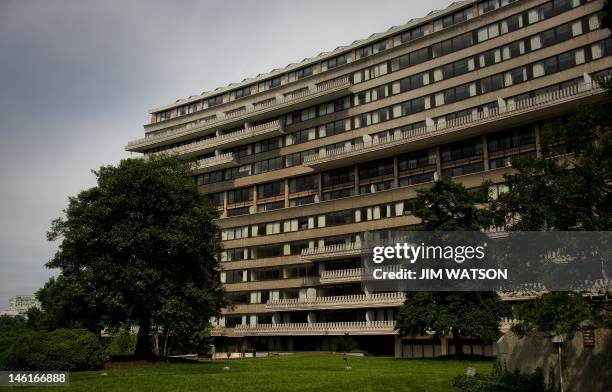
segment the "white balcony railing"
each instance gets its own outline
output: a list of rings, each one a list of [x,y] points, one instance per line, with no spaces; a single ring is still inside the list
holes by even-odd
[[[237,160],[233,153],[228,153],[208,158],[198,160],[192,163],[191,169],[195,172],[205,172],[212,169],[216,169],[220,168],[233,166],[237,164]]]
[[[238,325],[233,330],[234,335],[243,336],[274,335],[280,336],[283,335],[343,335],[347,334],[362,335],[396,334],[395,327],[395,321],[375,321],[365,322],[340,322],[318,323],[291,323]]]
[[[399,306],[405,301],[405,294],[401,292],[393,292],[389,293],[380,293],[353,295],[334,296],[312,297],[296,298],[273,300],[269,300],[266,304],[267,309],[289,310],[293,309],[297,310],[302,309],[325,309],[349,307],[351,308],[366,307]]]
[[[445,122],[410,130],[395,133],[383,138],[372,138],[368,141],[331,150],[322,150],[317,154],[308,155],[304,157],[304,165],[312,166],[332,160],[341,159],[370,151],[406,143],[414,140],[438,135],[494,121],[528,112],[540,110],[541,108],[564,103],[576,99],[604,92],[597,82],[593,82],[575,85],[559,90],[516,101],[504,107],[481,112],[476,115],[470,114]]]
[[[353,242],[354,243],[335,244],[322,247],[313,248],[309,248],[303,249],[301,253],[301,257],[308,260],[319,259],[356,255],[360,254],[361,250],[361,243]]]
[[[176,147],[156,153],[152,154],[153,155],[165,153],[171,153],[182,154],[192,152],[196,152],[213,151],[229,144],[242,142],[246,139],[264,135],[270,132],[281,129],[280,121],[276,120],[251,127],[246,127],[240,130],[195,142]]]
[[[320,282],[323,283],[334,282],[332,283],[341,282],[349,282],[360,281],[364,272],[362,268],[354,268],[350,269],[335,270],[325,271],[321,271]]]
[[[300,101],[306,98],[328,92],[331,90],[350,87],[350,82],[348,77],[343,77],[318,84],[314,89],[309,89],[288,95],[282,98],[268,101],[263,104],[244,109],[246,110],[232,112],[228,114],[223,114],[207,120],[199,120],[196,124],[174,127],[170,129],[150,134],[142,138],[128,142],[127,150],[140,148],[153,143],[165,141],[190,134],[222,123],[227,120],[251,116],[268,110],[275,107],[279,107]]]

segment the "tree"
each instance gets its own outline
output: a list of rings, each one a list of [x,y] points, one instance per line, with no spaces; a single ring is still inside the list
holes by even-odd
[[[612,229],[612,197],[610,180],[612,176],[612,140],[609,127],[612,122],[612,112],[609,104],[598,106],[580,108],[577,113],[560,120],[548,123],[542,130],[542,153],[540,157],[534,155],[514,157],[511,161],[514,172],[504,176],[510,191],[501,194],[491,205],[491,210],[498,226],[505,226],[506,230],[534,231],[547,230],[599,230],[604,231]],[[571,155],[559,154],[571,151]]]
[[[509,188],[508,192],[502,194],[491,205],[492,214],[498,226],[505,226],[507,230],[534,231],[568,230],[609,231],[612,227],[612,195],[611,191],[612,165],[612,140],[609,126],[612,122],[610,103],[579,108],[577,112],[564,118],[547,124],[542,131],[542,156],[515,157],[511,161],[514,172],[504,176]],[[588,303],[581,295],[570,292],[551,292],[543,295],[534,301],[518,306],[516,316],[520,320],[513,330],[521,335],[535,331],[567,333],[577,330],[581,322],[596,319],[606,320],[605,310]]]
[[[490,219],[487,209],[478,208],[478,204],[487,203],[489,198],[488,183],[484,183],[474,192],[468,191],[462,184],[454,182],[450,177],[444,176],[430,188],[417,190],[417,196],[423,207],[414,213],[421,219],[425,230],[430,231],[476,231],[490,226]]]
[[[66,305],[55,309],[53,304],[45,300],[45,295],[60,287],[70,287],[67,304],[78,298],[78,310],[86,312],[91,327],[99,324],[113,330],[138,324],[136,356],[148,356],[151,352],[150,332],[152,325],[156,327],[174,323],[176,314],[164,312],[178,297],[183,308],[180,333],[199,333],[212,316],[218,316],[223,303],[219,274],[218,256],[220,251],[219,231],[213,220],[218,216],[216,210],[204,195],[200,193],[188,173],[188,163],[174,157],[122,160],[118,166],[105,166],[94,172],[97,178],[97,185],[80,193],[77,197],[71,197],[64,217],[54,220],[48,236],[49,240],[61,239],[59,250],[46,266],[61,269],[60,276],[40,291],[43,310],[70,319],[74,319],[74,312],[66,311]]]
[[[596,315],[596,311],[591,304],[586,301],[581,294],[569,292],[552,292],[541,296],[534,300],[517,305],[515,311],[515,316],[520,322],[511,328],[519,336],[523,336],[538,332],[550,332],[560,335],[564,334],[572,337],[575,331],[579,330],[582,323],[586,320],[591,320],[595,321]]]
[[[438,336],[445,336],[451,333],[455,341],[456,355],[461,357],[463,353],[462,338],[468,336],[491,342],[500,335],[499,324],[502,318],[511,315],[509,306],[502,302],[496,292],[441,292],[410,292],[405,302],[400,308],[396,318],[396,328],[403,336],[414,336],[432,333]],[[423,227],[429,231],[477,231],[489,227],[491,221],[488,210],[477,205],[489,202],[488,183],[483,183],[481,187],[474,192],[468,191],[463,185],[454,182],[448,177],[443,177],[430,188],[418,190],[416,195],[424,207],[416,211],[415,215],[421,219]]]

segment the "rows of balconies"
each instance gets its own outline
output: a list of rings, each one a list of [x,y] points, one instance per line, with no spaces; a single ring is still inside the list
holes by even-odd
[[[329,309],[353,308],[382,307],[400,306],[405,300],[405,294],[401,292],[392,292],[388,293],[379,293],[354,295],[310,297],[270,300],[266,303],[266,309],[271,310],[306,310]]]
[[[126,149],[128,151],[143,152],[144,150],[163,145],[171,141],[179,141],[189,139],[205,133],[209,133],[214,129],[230,128],[234,126],[238,126],[248,121],[257,121],[283,114],[290,110],[296,110],[301,106],[314,104],[318,97],[330,100],[337,98],[346,92],[351,85],[348,77],[327,81],[310,88],[274,99],[268,102],[238,111],[225,114],[219,114],[214,118],[207,120],[201,120],[194,126],[185,125],[148,135],[143,138],[128,142]]]
[[[361,322],[334,322],[312,323],[289,323],[267,324],[250,324],[238,325],[233,328],[214,327],[210,335],[217,336],[293,336],[316,335],[393,335],[397,334],[395,327],[395,321],[365,321]]]
[[[280,121],[276,120],[266,123],[260,124],[256,126],[250,126],[234,132],[220,135],[210,138],[176,147],[163,151],[163,153],[178,154],[186,156],[192,156],[198,154],[209,153],[222,148],[231,148],[242,144],[254,142],[275,136],[281,135],[283,131]]]
[[[353,163],[375,159],[380,156],[382,149],[386,155],[401,150],[407,144],[445,134],[449,134],[483,126],[512,117],[519,116],[523,117],[530,113],[535,113],[579,99],[602,93],[606,90],[601,88],[597,82],[592,82],[570,86],[563,89],[508,103],[501,98],[497,99],[500,107],[480,112],[476,112],[445,122],[434,123],[430,120],[426,121],[433,124],[416,129],[396,132],[386,137],[373,137],[366,135],[362,143],[358,143],[331,150],[322,150],[317,154],[308,155],[304,157],[304,165],[310,167],[321,169],[335,167],[339,161],[345,161],[349,158]]]
[[[507,103],[503,99],[499,99],[499,108],[473,113],[445,122],[440,122],[426,126],[414,130],[398,131],[386,137],[373,137],[365,135],[362,142],[332,150],[322,150],[317,154],[304,156],[304,166],[320,169],[327,169],[340,166],[349,159],[353,162],[363,162],[403,151],[407,144],[447,134],[477,130],[481,127],[488,126],[493,122],[506,120],[511,118],[516,120],[543,110],[556,110],[561,105],[568,104],[574,100],[602,93],[604,90],[597,83],[593,82],[571,86],[561,90]],[[166,150],[165,152],[191,156],[249,143],[283,134],[281,122],[277,120],[251,127],[247,126],[241,130]],[[226,168],[239,164],[236,160],[228,157],[220,158],[215,157],[193,168],[198,173]],[[161,136],[152,136],[132,142],[128,146],[129,151],[138,151],[153,147],[148,139],[159,141],[161,146],[165,141],[164,137],[174,140],[180,140],[175,137],[178,131],[169,131]],[[311,94],[310,90],[298,93],[295,97],[305,97]],[[334,85],[340,82],[334,81],[329,84]]]

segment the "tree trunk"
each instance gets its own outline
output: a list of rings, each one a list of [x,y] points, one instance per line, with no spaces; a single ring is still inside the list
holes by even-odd
[[[141,358],[146,358],[151,356],[151,350],[150,327],[150,318],[146,317],[140,320],[135,352],[135,356]]]
[[[455,356],[460,359],[464,357],[463,346],[462,338],[459,330],[457,330],[457,332],[453,331],[453,335],[455,347]]]

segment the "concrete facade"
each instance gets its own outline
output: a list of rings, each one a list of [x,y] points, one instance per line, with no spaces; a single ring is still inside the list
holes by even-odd
[[[219,207],[224,250],[222,279],[229,299],[236,305],[225,310],[213,333],[224,346],[253,346],[261,350],[334,349],[333,336],[352,335],[368,348],[385,345],[384,352],[395,352],[394,312],[403,300],[397,292],[382,296],[362,291],[358,272],[361,240],[363,232],[398,230],[420,223],[410,212],[415,208],[416,190],[447,174],[469,188],[476,187],[485,179],[496,183],[491,192],[503,192],[503,175],[511,170],[507,159],[514,154],[537,154],[540,129],[550,120],[571,112],[577,105],[603,101],[603,91],[595,81],[612,69],[612,46],[608,30],[601,28],[601,1],[557,0],[492,1],[456,2],[448,8],[302,62],[151,111],[152,123],[145,125],[145,138],[129,142],[126,149],[146,154],[175,153],[194,158],[194,179]]]

